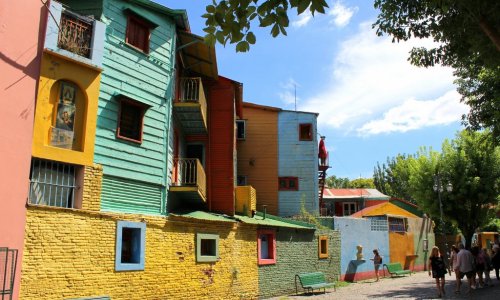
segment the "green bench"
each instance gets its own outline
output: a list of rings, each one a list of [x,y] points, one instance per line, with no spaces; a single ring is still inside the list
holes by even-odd
[[[392,276],[390,277],[397,276],[401,276],[406,274],[410,274],[411,276],[411,271],[409,270],[404,270],[399,262],[395,263],[383,264],[383,267],[385,267],[390,275]]]
[[[324,273],[320,272],[314,272],[312,273],[304,273],[295,275],[295,279],[296,295],[298,293],[297,279],[299,279],[300,284],[305,291],[313,293],[315,289],[323,289],[326,294],[326,288],[334,287],[335,291],[335,283],[327,283]]]

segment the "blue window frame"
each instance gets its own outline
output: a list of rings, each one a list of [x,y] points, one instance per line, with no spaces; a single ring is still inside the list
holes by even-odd
[[[116,245],[115,256],[115,271],[123,271],[144,270],[145,254],[145,238],[146,224],[138,222],[118,221],[117,224]]]

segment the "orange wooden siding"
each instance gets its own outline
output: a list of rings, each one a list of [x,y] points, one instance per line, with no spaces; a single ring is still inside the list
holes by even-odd
[[[237,144],[238,148],[238,175],[247,175],[247,183],[256,189],[257,201],[257,210],[262,212],[262,205],[267,205],[267,212],[276,215],[278,214],[278,113],[279,109],[243,103],[243,114],[246,121],[246,136],[245,140],[238,140]]]
[[[398,232],[389,232],[389,244],[391,263],[399,262],[402,267],[410,268],[410,262],[412,261],[412,257],[415,253],[414,240],[414,234],[411,232],[400,233]]]

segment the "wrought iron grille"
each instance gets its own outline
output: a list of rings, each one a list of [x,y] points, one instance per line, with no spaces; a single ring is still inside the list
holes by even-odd
[[[32,159],[30,180],[29,203],[33,204],[54,206],[69,208],[74,208],[74,199],[76,186],[75,167],[71,165],[46,160]]]
[[[84,57],[90,58],[91,48],[91,43],[93,30],[92,25],[93,24],[92,20],[68,11],[66,10],[61,15],[60,27],[58,39],[58,47],[69,51]]]
[[[0,247],[0,290],[1,300],[7,299],[11,300],[13,297],[13,293],[15,277],[17,263],[18,251],[17,249],[10,249],[6,247]]]

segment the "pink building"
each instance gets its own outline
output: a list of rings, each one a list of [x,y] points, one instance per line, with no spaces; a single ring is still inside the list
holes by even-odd
[[[25,207],[28,190],[33,125],[37,84],[39,78],[42,49],[42,37],[45,30],[46,16],[47,11],[42,2],[38,0],[25,0],[23,1],[0,1],[0,79],[0,166],[0,294],[5,293],[7,298],[18,299],[26,211]],[[4,271],[7,264],[7,272]],[[4,280],[6,283],[4,291]]]

